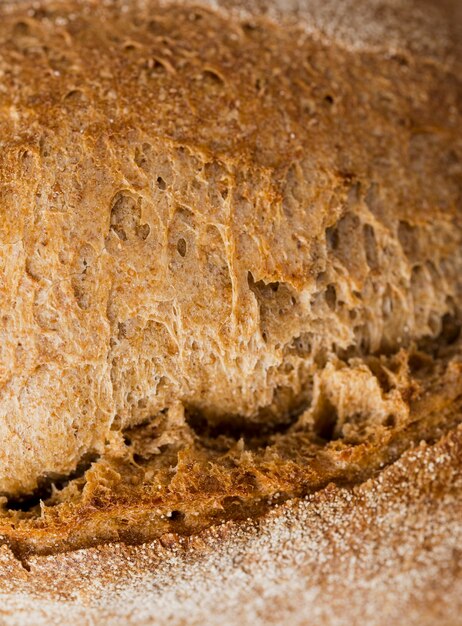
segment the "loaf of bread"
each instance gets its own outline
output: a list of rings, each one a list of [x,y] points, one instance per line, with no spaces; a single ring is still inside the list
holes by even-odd
[[[329,503],[333,483],[348,490],[378,475],[375,492],[384,469],[423,441],[439,450],[458,429],[462,402],[462,143],[460,25],[457,1],[363,0],[335,2],[264,0],[258,3],[155,0],[28,0],[0,4],[0,536],[27,570],[33,557],[120,541],[132,543],[198,534],[227,521],[232,536],[242,519],[258,517],[280,505],[289,520],[293,498],[318,497]],[[385,526],[381,525],[369,546],[387,543]],[[382,498],[393,504],[392,479]],[[402,486],[395,497],[404,499],[413,492]],[[431,480],[424,467],[416,468],[423,481]],[[437,463],[437,452],[417,456]],[[445,471],[458,470],[454,454]]]

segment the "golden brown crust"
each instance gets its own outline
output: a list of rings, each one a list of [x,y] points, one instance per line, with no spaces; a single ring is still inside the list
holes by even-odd
[[[462,231],[458,207],[460,188],[460,85],[443,20],[434,14],[435,48],[425,48],[425,23],[420,28],[422,51],[403,38],[401,48],[352,47],[308,33],[310,2],[300,13],[300,22],[269,19],[262,3],[251,20],[226,4],[216,9],[152,3],[47,2],[38,7],[1,5],[1,151],[2,271],[1,435],[10,441],[0,452],[0,490],[10,496],[33,490],[39,480],[69,474],[88,453],[103,454],[110,431],[140,423],[179,403],[210,420],[285,421],[310,403],[316,375],[334,354],[343,359],[392,351],[441,332],[445,316],[458,316],[462,289]],[[398,36],[397,22],[390,17],[390,32]]]
[[[116,544],[47,557],[33,556],[23,567],[4,546],[1,552],[1,621],[9,625],[61,623],[161,625],[224,624],[263,625],[287,623],[337,626],[355,623],[382,626],[401,622],[405,614],[406,625],[460,625],[462,579],[460,565],[460,544],[462,540],[462,432],[460,428],[430,447],[423,444],[405,454],[402,459],[365,483],[351,489],[330,486],[305,500],[284,504],[262,520],[216,526],[196,537],[182,538],[170,533],[158,541],[134,547]]]
[[[448,11],[412,2],[350,1],[341,10],[328,3],[204,3],[140,1],[110,2],[48,1],[36,5],[2,3],[0,30],[0,171],[2,342],[0,346],[0,429],[8,445],[0,448],[0,491],[6,494],[0,524],[4,623],[92,620],[101,623],[234,623],[352,623],[389,624],[405,612],[409,624],[458,623],[461,468],[462,347],[459,337],[462,295],[460,67]],[[21,501],[44,478],[43,491]]]

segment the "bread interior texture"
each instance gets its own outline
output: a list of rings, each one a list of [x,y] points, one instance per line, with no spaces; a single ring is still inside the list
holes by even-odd
[[[419,55],[352,48],[313,37],[298,26],[197,7],[126,4],[123,13],[118,2],[88,10],[71,2],[45,2],[41,8],[5,10],[0,28],[0,65],[8,88],[0,93],[2,249],[2,350],[0,354],[1,536],[20,557],[118,540],[137,542],[174,533],[194,533],[213,523],[258,515],[290,498],[305,496],[332,483],[347,485],[367,479],[419,441],[434,441],[459,422],[462,393],[460,326],[462,310],[462,265],[460,83],[452,66]]]

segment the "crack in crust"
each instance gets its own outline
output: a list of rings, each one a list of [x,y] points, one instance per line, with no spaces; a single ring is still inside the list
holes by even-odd
[[[456,626],[460,620],[462,579],[460,565],[462,533],[462,432],[460,427],[433,445],[421,444],[371,480],[353,488],[339,488],[332,485],[302,501],[288,502],[261,519],[215,526],[189,538],[170,531],[156,541],[134,546],[118,543],[69,553],[29,557],[26,571],[5,546],[0,549],[0,578],[3,594],[1,615],[9,623],[22,626],[26,612],[31,624],[85,622],[164,625],[236,624],[264,626],[306,622],[306,607],[310,608],[310,623],[316,626],[341,626],[366,622],[371,626],[384,626],[399,622],[404,614],[410,626],[433,626],[436,622]],[[219,616],[216,610],[216,597],[220,598]]]
[[[5,502],[3,515],[0,519],[0,533],[17,556],[26,562],[31,554],[46,554],[119,540],[129,543],[140,543],[170,532],[191,535],[219,522],[257,517],[287,500],[322,490],[327,484],[350,485],[362,483],[394,461],[409,448],[422,441],[433,442],[462,422],[462,356],[460,340],[448,344],[441,338],[424,352],[415,348],[410,356],[403,350],[389,357],[370,357],[366,360],[352,359],[347,363],[338,359],[329,362],[316,383],[313,404],[282,429],[264,432],[249,430],[245,422],[241,431],[238,425],[211,426],[193,416],[185,416],[182,405],[171,408],[145,424],[126,430],[122,439],[120,432],[114,430],[103,455],[82,476],[52,487],[52,495],[30,508]]]

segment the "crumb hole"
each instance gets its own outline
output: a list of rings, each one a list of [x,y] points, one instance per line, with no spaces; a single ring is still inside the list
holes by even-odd
[[[251,36],[255,34],[257,32],[258,28],[256,24],[251,22],[243,22],[241,26],[245,34]]]
[[[418,257],[419,250],[419,246],[418,233],[416,228],[408,222],[404,221],[400,221],[398,227],[398,238],[400,242],[402,248],[407,257],[413,259]]]
[[[137,234],[137,229],[140,225],[141,208],[139,198],[138,200],[128,192],[120,191],[114,197],[112,203],[111,210],[110,227],[120,240],[125,241]]]
[[[459,338],[461,330],[460,324],[457,321],[454,316],[447,312],[442,319],[442,327],[440,335],[440,340],[443,345],[451,345]]]
[[[392,54],[391,59],[397,63],[399,65],[404,67],[409,65],[409,61],[408,60],[404,55],[398,54]]]
[[[396,426],[396,419],[395,415],[391,414],[389,415],[388,415],[384,422],[384,425],[388,428],[395,428]]]
[[[13,28],[13,32],[15,36],[26,36],[30,34],[30,25],[23,21],[20,21],[15,24]]]
[[[150,233],[150,226],[147,224],[143,224],[136,227],[136,235],[139,239],[143,240],[147,239]]]
[[[181,257],[185,257],[186,255],[187,250],[187,246],[186,242],[184,238],[180,238],[177,243],[177,250]]]
[[[64,98],[65,102],[76,103],[82,103],[87,99],[82,91],[78,89],[74,89],[74,90],[69,91]]]
[[[323,440],[327,442],[332,441],[338,438],[336,435],[336,430],[338,419],[338,415],[336,407],[332,404],[328,398],[323,398],[322,404],[318,409],[315,421],[314,428],[317,435]]]
[[[207,69],[202,73],[201,78],[204,83],[213,86],[220,86],[220,87],[224,85],[224,81],[222,77],[215,71],[210,69]]]
[[[336,225],[333,226],[326,229],[326,239],[329,246],[332,250],[336,250],[339,246],[339,234]]]
[[[165,64],[158,59],[154,58],[150,60],[149,65],[149,69],[151,69],[153,74],[161,74],[167,71],[166,68]]]
[[[373,227],[369,224],[365,224],[363,228],[363,233],[365,249],[367,263],[371,269],[375,270],[379,267],[377,245],[375,234]]]
[[[135,51],[137,47],[134,43],[128,42],[130,43],[126,43],[123,47],[124,52],[130,53]]]
[[[432,358],[428,355],[422,352],[415,352],[410,355],[408,361],[409,369],[412,374],[416,374],[431,366],[432,362]]]
[[[337,300],[336,290],[334,285],[330,283],[327,287],[325,296],[326,302],[329,307],[332,311],[335,311]]]
[[[160,21],[152,19],[148,23],[148,30],[157,35],[161,33],[164,29],[162,24]]]

